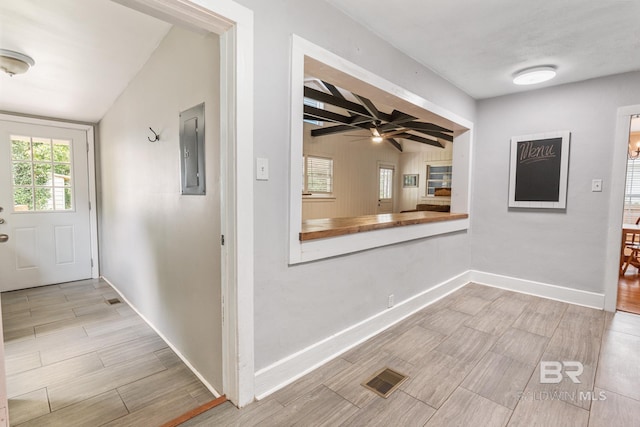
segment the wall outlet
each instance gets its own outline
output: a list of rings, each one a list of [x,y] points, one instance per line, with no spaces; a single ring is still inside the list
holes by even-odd
[[[394,294],[390,294],[388,297],[388,308],[390,308],[394,306]]]

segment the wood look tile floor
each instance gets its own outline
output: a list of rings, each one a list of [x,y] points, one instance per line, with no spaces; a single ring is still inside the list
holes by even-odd
[[[240,410],[228,402],[186,422],[183,426],[521,426],[640,426],[640,316],[621,312],[615,314],[473,284],[468,285],[343,354],[275,393]],[[408,375],[409,379],[385,400],[360,385],[366,378],[386,366]],[[585,366],[578,385],[565,377],[559,384],[540,384],[540,361],[579,361]]]
[[[1,293],[10,420],[12,426],[159,426],[215,398],[165,343],[126,303],[108,304],[107,300],[120,297],[107,283],[95,279]]]
[[[622,312],[614,314],[470,283],[459,290],[377,335],[273,394],[240,410],[227,402],[188,421],[181,426],[509,426],[640,426],[640,316]],[[125,303],[109,306],[104,301],[117,295],[103,282],[87,281],[2,294],[11,425],[26,426],[157,426],[213,398],[185,366]],[[540,384],[540,361],[579,361],[585,366],[578,385],[565,377],[559,384]],[[361,386],[362,381],[386,366],[410,376],[387,400]]]

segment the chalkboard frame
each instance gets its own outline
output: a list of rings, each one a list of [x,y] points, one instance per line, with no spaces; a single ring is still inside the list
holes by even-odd
[[[509,187],[509,207],[520,208],[561,209],[566,208],[569,157],[570,131],[555,131],[545,133],[516,136],[511,138],[510,168]],[[535,185],[542,185],[553,186],[552,193],[554,193],[552,200],[528,200],[520,196],[516,197],[517,190],[525,185],[533,185],[525,182],[517,182],[518,171],[518,167],[535,167],[536,164],[543,165],[545,162],[530,163],[526,166],[518,161],[518,147],[529,142],[539,146],[546,140],[553,140],[553,144],[557,147],[558,143],[557,139],[560,139],[560,164],[558,170],[554,172],[554,176],[538,176],[533,178],[541,178],[535,180]],[[535,168],[533,172],[529,172],[529,179],[535,172]],[[555,195],[555,187],[559,187]],[[542,190],[549,190],[548,187]]]

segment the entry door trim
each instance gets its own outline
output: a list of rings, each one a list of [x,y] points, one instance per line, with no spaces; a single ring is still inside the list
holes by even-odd
[[[71,122],[55,119],[32,117],[22,115],[7,113],[0,113],[0,120],[26,124],[38,125],[62,128],[67,129],[80,130],[86,132],[88,177],[89,201],[91,208],[89,212],[90,226],[90,243],[92,264],[91,269],[91,278],[99,278],[98,229],[97,225],[96,184],[95,153],[95,148],[94,125],[87,123]]]
[[[391,213],[393,213],[395,209],[396,201],[397,182],[396,177],[397,168],[395,164],[387,162],[382,161],[378,161],[377,164],[376,174],[376,178],[378,183],[377,189],[376,200],[378,200],[377,205],[376,213],[380,215],[380,204],[384,200],[384,203],[391,203]],[[392,186],[391,191],[392,197],[388,199],[380,199],[380,169],[393,170],[392,179]]]

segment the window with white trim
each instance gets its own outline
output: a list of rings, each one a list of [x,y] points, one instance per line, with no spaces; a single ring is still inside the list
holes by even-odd
[[[303,157],[303,195],[311,195],[315,194],[330,195],[333,191],[333,160],[330,158],[306,155]]]
[[[72,153],[72,141],[26,136],[10,135],[11,145],[12,188],[15,212],[32,211],[42,212],[49,211],[66,211],[73,210]]]

